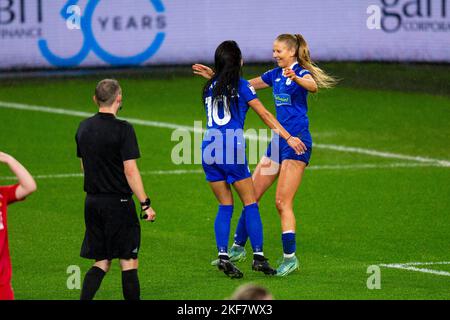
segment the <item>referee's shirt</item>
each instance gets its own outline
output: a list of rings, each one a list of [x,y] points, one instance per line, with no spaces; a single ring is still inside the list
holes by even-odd
[[[127,160],[138,159],[140,154],[136,136],[132,125],[125,121],[119,120],[112,114],[99,112],[95,115],[81,122],[76,134],[77,152],[77,156],[82,158],[84,170],[84,189],[87,194],[92,195],[122,195],[127,196],[132,195],[132,191],[128,184],[125,175],[123,162]]]

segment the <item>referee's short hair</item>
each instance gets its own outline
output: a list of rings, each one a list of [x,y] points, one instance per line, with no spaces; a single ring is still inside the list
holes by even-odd
[[[108,106],[112,105],[114,101],[121,92],[121,88],[118,81],[114,79],[104,79],[99,82],[96,87],[95,92],[95,98],[98,104],[101,105]]]

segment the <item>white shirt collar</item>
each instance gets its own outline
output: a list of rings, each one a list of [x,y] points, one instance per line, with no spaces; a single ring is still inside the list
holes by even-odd
[[[297,61],[295,62],[288,68],[293,69],[295,66],[296,65],[299,63]]]

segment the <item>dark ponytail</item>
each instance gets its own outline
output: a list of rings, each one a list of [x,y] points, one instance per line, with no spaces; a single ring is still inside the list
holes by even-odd
[[[223,96],[225,96],[230,104],[233,99],[237,99],[238,88],[241,75],[241,70],[242,54],[238,45],[235,41],[229,40],[221,43],[217,48],[215,52],[215,75],[209,80],[207,82],[203,88],[202,95],[203,101],[208,92],[211,85],[215,82],[212,93],[212,98]]]

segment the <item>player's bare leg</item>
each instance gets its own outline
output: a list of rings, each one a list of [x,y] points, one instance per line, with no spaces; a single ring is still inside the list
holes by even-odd
[[[274,183],[278,176],[280,165],[264,155],[258,164],[252,176],[255,198],[258,203],[269,187]],[[245,220],[242,213],[235,234],[235,240],[232,247],[230,249],[230,260],[238,262],[245,261],[246,257],[246,253],[244,245],[248,237],[245,227]]]
[[[282,236],[284,257],[282,263],[277,270],[277,275],[284,276],[298,269],[298,261],[295,255],[296,245],[295,235],[296,231],[296,221],[293,208],[294,198],[297,191],[301,183],[306,166],[306,164],[300,161],[294,160],[285,160],[282,163],[278,179],[278,183],[276,193],[276,207],[280,216],[281,222]]]
[[[293,203],[295,195],[301,183],[305,168],[306,168],[306,164],[300,161],[294,160],[286,160],[282,162],[276,193],[276,207],[281,219],[281,227],[283,232],[291,230],[296,231],[296,221],[293,209]]]
[[[274,183],[278,176],[280,169],[280,165],[266,156],[263,156],[257,166],[252,176],[255,193],[256,200],[259,202],[262,197],[267,190]]]
[[[210,182],[209,184],[212,190],[218,201],[221,205],[232,205],[234,204],[233,199],[233,197],[230,185],[225,182],[226,181],[218,181],[216,182]]]
[[[255,203],[256,203],[256,198],[253,185],[252,178],[247,178],[242,180],[241,180],[234,183],[233,186],[236,190],[241,200],[245,207],[246,206]]]

